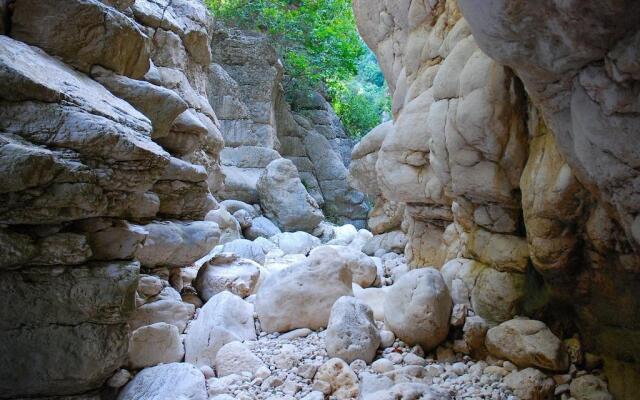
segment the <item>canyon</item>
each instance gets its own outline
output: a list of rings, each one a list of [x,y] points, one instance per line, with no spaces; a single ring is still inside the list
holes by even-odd
[[[0,399],[364,399],[617,399],[634,400],[640,384],[640,135],[640,6],[633,1],[529,2],[522,0],[353,0],[353,9],[359,33],[378,59],[392,98],[392,116],[358,141],[349,137],[324,94],[285,86],[286,72],[268,36],[234,28],[217,21],[201,0],[0,0]]]

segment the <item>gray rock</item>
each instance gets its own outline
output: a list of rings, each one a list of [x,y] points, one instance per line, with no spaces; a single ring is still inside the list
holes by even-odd
[[[284,159],[278,159],[270,163],[260,177],[257,186],[261,205],[267,217],[273,221],[284,231],[303,231],[310,232],[325,218],[315,201],[308,193],[301,182],[296,168],[291,161]]]
[[[200,296],[205,303],[212,297],[225,290],[244,298],[252,294],[258,280],[260,273],[260,265],[250,260],[241,258],[231,253],[223,253],[216,256],[200,268],[197,276],[194,282],[194,286]]]
[[[337,357],[349,363],[355,360],[362,360],[367,363],[371,363],[380,344],[380,336],[374,320],[372,310],[364,303],[352,297],[344,297],[337,299],[332,308],[326,332],[326,346],[329,357]]]
[[[186,398],[193,400],[208,400],[204,375],[199,369],[192,365],[187,363],[169,363],[142,370],[123,389],[119,394],[117,400],[133,400],[152,399],[157,400],[171,398],[179,399]]]

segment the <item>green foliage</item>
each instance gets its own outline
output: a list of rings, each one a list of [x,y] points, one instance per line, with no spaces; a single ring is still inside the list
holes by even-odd
[[[381,122],[382,115],[388,111],[389,100],[383,78],[374,56],[362,41],[357,31],[350,0],[206,0],[215,16],[226,23],[243,29],[258,30],[272,37],[274,45],[283,60],[286,73],[299,89],[327,91],[332,100],[332,104],[350,136],[359,137]]]

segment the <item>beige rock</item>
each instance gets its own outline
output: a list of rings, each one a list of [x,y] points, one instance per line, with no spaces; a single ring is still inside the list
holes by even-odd
[[[212,297],[221,292],[226,290],[243,298],[249,296],[253,291],[257,283],[260,273],[260,265],[250,260],[241,258],[231,253],[223,253],[216,256],[200,268],[194,286],[205,303]]]
[[[265,279],[258,290],[256,301],[256,311],[260,320],[262,329],[268,332],[285,332],[298,328],[309,328],[314,330],[326,327],[329,319],[331,308],[336,300],[342,296],[349,296],[353,294],[351,285],[352,277],[348,262],[339,256],[338,252],[329,246],[315,252],[305,260],[272,274]]]
[[[331,245],[327,246],[317,247],[311,251],[310,256],[314,254],[314,252],[325,252],[324,247],[331,247],[331,250],[347,265],[348,265],[351,271],[353,283],[357,284],[361,287],[366,288],[370,286],[375,282],[377,275],[377,268],[372,258],[360,251],[346,246],[340,246]]]
[[[542,321],[523,319],[513,319],[488,330],[486,338],[486,347],[493,355],[506,358],[523,368],[532,366],[555,371],[565,371],[569,365],[568,355],[564,345],[548,328]]]
[[[432,268],[423,268],[408,272],[392,285],[385,297],[384,305],[385,325],[399,338],[410,345],[419,344],[426,350],[433,349],[446,338],[449,328],[449,322],[452,306],[451,297],[440,273]]]
[[[185,361],[198,366],[207,365],[212,366],[216,359],[216,355],[220,348],[226,344],[234,341],[255,340],[256,336],[253,314],[254,307],[237,296],[227,291],[223,291],[207,301],[200,311],[197,318],[191,324],[185,338]]]
[[[215,362],[215,367],[218,377],[221,377],[234,374],[241,375],[245,372],[255,375],[258,370],[265,367],[264,363],[256,356],[243,344],[234,340],[220,348],[216,355]]]
[[[140,369],[153,366],[163,363],[181,362],[184,356],[184,346],[177,327],[163,322],[159,322],[151,325],[141,327],[132,332],[129,342],[129,366],[133,369]]]
[[[213,210],[208,213],[205,218],[205,221],[209,221],[217,223],[221,231],[221,234],[219,243],[224,244],[241,238],[241,230],[239,224],[235,218],[228,212],[224,206],[220,206],[217,210]]]
[[[260,177],[257,186],[261,205],[264,209],[265,215],[285,231],[304,231],[311,232],[324,218],[322,212],[315,201],[307,192],[301,182],[296,168],[292,162],[286,159],[279,159],[271,162]]]
[[[554,389],[555,385],[553,380],[537,369],[531,368],[527,368],[520,371],[515,371],[511,373],[504,378],[504,384],[513,391],[514,394],[523,400],[533,400],[552,399],[554,394]]]
[[[593,375],[583,375],[572,380],[570,386],[570,394],[578,400],[612,400],[613,396],[608,392],[606,383],[598,377]]]
[[[338,358],[332,358],[323,364],[318,370],[314,379],[314,384],[319,381],[328,384],[330,388],[329,394],[339,400],[347,400],[357,398],[359,394],[359,381],[357,376],[345,362]]]
[[[176,326],[181,334],[184,331],[188,322],[193,318],[195,311],[194,305],[182,302],[178,294],[178,299],[173,299],[167,298],[154,301],[145,304],[136,309],[129,323],[132,330],[138,329],[140,327],[160,322],[164,322]]]

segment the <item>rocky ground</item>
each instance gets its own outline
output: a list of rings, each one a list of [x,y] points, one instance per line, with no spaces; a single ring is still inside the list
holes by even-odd
[[[154,269],[142,277],[137,291],[138,307],[131,322],[134,331],[130,343],[128,369],[119,370],[109,383],[120,400],[157,398],[224,399],[316,400],[379,399],[481,399],[512,400],[612,398],[600,373],[598,358],[582,352],[575,338],[562,341],[542,322],[520,317],[497,324],[476,315],[469,294],[460,288],[473,264],[469,260],[456,259],[437,270],[433,268],[410,269],[403,255],[379,246],[371,256],[372,233],[349,225],[337,227],[324,222],[311,234],[304,232],[281,232],[269,219],[260,215],[260,208],[237,201],[224,201],[219,210],[210,212],[206,219],[218,222],[224,243],[191,267],[168,270]],[[253,240],[244,239],[250,231],[257,237]]]

